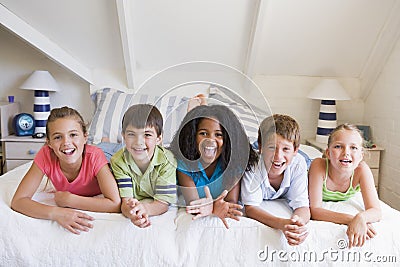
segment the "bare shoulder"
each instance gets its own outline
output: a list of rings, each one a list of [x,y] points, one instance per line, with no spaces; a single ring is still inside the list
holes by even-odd
[[[355,179],[359,180],[363,178],[369,178],[373,177],[371,170],[365,161],[361,161],[357,167],[354,171],[354,175]]]
[[[312,162],[310,166],[310,171],[318,171],[322,169],[323,170],[325,169],[326,163],[326,159],[324,158],[315,158]]]

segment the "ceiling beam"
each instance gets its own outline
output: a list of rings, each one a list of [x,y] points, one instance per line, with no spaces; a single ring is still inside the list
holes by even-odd
[[[68,69],[89,83],[93,83],[92,73],[90,69],[77,60],[64,50],[45,36],[9,10],[5,6],[0,3],[0,23],[9,30],[40,51],[48,57],[54,61]]]
[[[135,79],[136,67],[134,53],[134,41],[132,20],[131,19],[132,15],[131,11],[132,9],[133,1],[127,0],[116,0],[117,11],[118,15],[119,25],[121,37],[123,53],[125,65],[127,84],[128,88],[131,89],[137,90],[138,88],[137,80]]]
[[[395,1],[392,9],[390,14],[381,31],[375,43],[372,51],[360,75],[360,80],[362,96],[361,96],[363,100],[366,100],[372,90],[374,85],[385,65],[397,41],[400,37],[400,1]]]
[[[267,10],[268,0],[257,0],[256,4],[253,21],[252,23],[250,35],[246,55],[246,59],[243,71],[249,78],[254,78],[255,74],[256,76],[255,69],[255,65],[257,57],[257,54],[259,50],[259,44],[261,43],[261,39],[263,27],[264,19],[266,15]]]

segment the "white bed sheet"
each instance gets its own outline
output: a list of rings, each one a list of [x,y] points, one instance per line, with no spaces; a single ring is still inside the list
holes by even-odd
[[[120,214],[97,213],[87,212],[95,218],[93,229],[80,235],[74,235],[64,229],[55,222],[31,218],[13,211],[10,207],[10,202],[20,180],[28,169],[30,162],[13,170],[0,177],[0,227],[1,231],[0,246],[0,266],[267,266],[334,266],[357,266],[361,264],[369,266],[381,266],[376,260],[390,260],[394,264],[400,265],[400,232],[397,228],[400,222],[400,213],[382,202],[383,221],[373,224],[379,234],[361,248],[343,249],[339,247],[346,242],[346,226],[325,222],[311,221],[308,225],[309,235],[304,243],[297,247],[288,246],[281,232],[263,225],[251,219],[244,217],[238,222],[228,219],[230,229],[225,229],[221,221],[214,217],[203,218],[195,221],[182,209],[172,208],[165,214],[151,218],[152,226],[145,229],[137,228]],[[324,203],[329,209],[345,212],[354,213],[363,208],[361,195],[357,195],[353,200],[339,203]],[[273,214],[289,217],[291,212],[284,201],[269,201],[262,204]],[[49,204],[54,204],[51,194],[40,190],[34,197],[39,201]]]

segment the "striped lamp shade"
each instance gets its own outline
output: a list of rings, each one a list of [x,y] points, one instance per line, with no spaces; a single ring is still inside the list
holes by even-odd
[[[308,98],[317,99],[321,100],[319,116],[318,120],[316,137],[316,141],[322,143],[327,144],[329,136],[333,129],[335,129],[337,125],[336,104],[336,100],[349,100],[350,98],[344,89],[339,82],[335,79],[324,79],[309,93]]]
[[[46,128],[47,120],[51,110],[50,105],[49,91],[58,91],[59,87],[56,81],[48,71],[43,71],[39,70],[32,73],[26,81],[22,84],[20,88],[28,90],[34,90],[34,105],[33,109],[35,121],[35,133],[46,133]]]

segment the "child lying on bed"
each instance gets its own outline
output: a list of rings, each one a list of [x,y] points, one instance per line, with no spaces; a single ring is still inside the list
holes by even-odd
[[[54,220],[66,229],[73,233],[78,234],[82,231],[87,231],[93,226],[90,222],[94,218],[76,209],[100,212],[120,212],[120,200],[115,180],[108,166],[107,161],[103,153],[99,148],[86,144],[87,138],[86,126],[80,114],[74,109],[67,107],[53,109],[49,115],[46,127],[46,143],[37,154],[30,168],[23,178],[12,200],[11,206],[14,210],[35,218]],[[41,183],[44,174],[48,177],[56,189],[55,196],[56,207],[39,203],[31,199]],[[103,193],[104,197],[93,198],[93,196]]]
[[[201,96],[199,96],[199,105],[190,103],[187,114],[184,118],[171,144],[171,149],[178,160],[177,175],[180,190],[186,202],[181,205],[187,205],[186,211],[194,215],[193,220],[205,216],[214,215],[219,217],[228,229],[226,218],[239,220],[241,206],[237,204],[240,190],[240,180],[244,171],[257,163],[257,154],[251,147],[245,132],[240,122],[233,112],[227,106],[217,105],[208,106],[201,103]]]
[[[372,173],[367,164],[363,160],[363,139],[360,131],[354,125],[344,124],[333,130],[328,140],[328,146],[325,153],[326,158],[322,158],[316,159],[312,162],[309,173],[309,190],[310,206],[312,219],[348,225],[347,234],[349,241],[349,247],[364,245],[366,239],[374,237],[376,233],[371,223],[381,220],[381,211]],[[322,201],[343,201],[348,199],[361,190],[365,211],[360,212],[354,216],[353,215],[331,211],[322,208]]]
[[[242,180],[241,196],[245,209],[246,215],[268,226],[281,230],[284,234],[287,240],[289,245],[297,245],[303,242],[308,234],[306,226],[310,218],[307,184],[307,166],[303,156],[297,153],[300,143],[300,135],[299,126],[293,118],[285,115],[276,114],[263,120],[259,128],[258,135],[258,144],[261,155],[261,157],[255,169],[246,172]],[[294,211],[290,219],[282,218],[273,215],[259,206],[263,200],[272,200],[278,198],[285,198],[290,206]]]
[[[143,228],[150,225],[149,216],[162,214],[168,210],[169,204],[176,202],[176,162],[171,152],[161,146],[162,141],[163,119],[159,110],[154,106],[147,104],[138,104],[132,106],[125,112],[122,122],[122,136],[124,140],[125,147],[121,149],[111,157],[111,166],[118,185],[120,195],[122,199],[121,208],[123,215],[130,219],[137,226]]]

